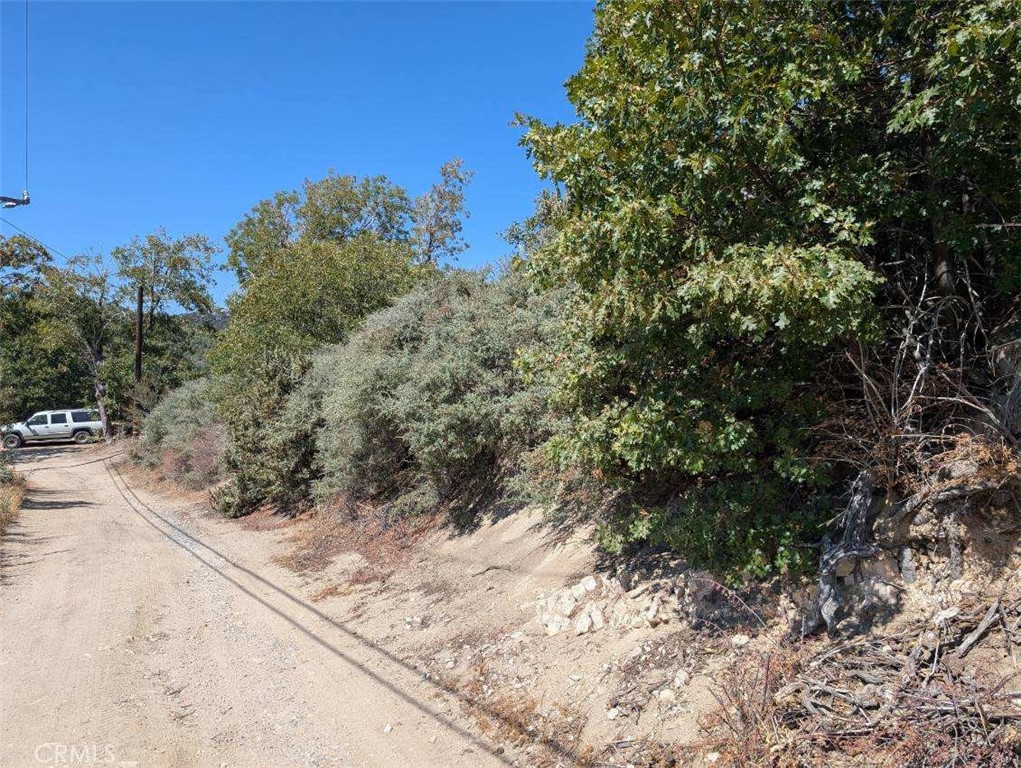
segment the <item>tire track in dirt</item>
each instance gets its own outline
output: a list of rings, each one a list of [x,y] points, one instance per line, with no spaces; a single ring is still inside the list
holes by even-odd
[[[5,577],[0,583],[0,764],[40,764],[34,752],[40,744],[93,745],[101,758],[109,744],[122,764],[173,766],[494,765],[508,764],[499,750],[469,730],[458,702],[414,668],[303,601],[283,571],[236,547],[223,553],[206,543],[213,534],[210,522],[180,515],[175,502],[132,489],[108,463],[71,461],[77,451],[58,451],[33,462],[29,499],[19,524],[2,546]]]

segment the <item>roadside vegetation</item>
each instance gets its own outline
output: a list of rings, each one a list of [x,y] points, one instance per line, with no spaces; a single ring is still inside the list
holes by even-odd
[[[839,3],[814,0],[600,0],[581,68],[565,85],[578,119],[566,125],[520,114],[521,146],[546,184],[530,218],[511,227],[498,269],[460,268],[471,171],[457,158],[441,166],[433,186],[417,195],[387,177],[328,173],[258,201],[229,231],[222,256],[204,236],[153,233],[106,254],[59,259],[23,236],[0,241],[0,424],[52,405],[97,403],[106,420],[145,419],[131,457],[168,480],[208,495],[223,516],[320,514],[293,560],[309,571],[325,567],[346,535],[363,560],[350,583],[375,582],[399,560],[391,551],[440,523],[462,534],[491,514],[533,504],[563,531],[593,529],[609,586],[647,602],[639,609],[620,597],[614,628],[659,627],[661,603],[699,633],[682,640],[729,661],[713,681],[720,712],[703,723],[707,764],[835,764],[831,752],[891,765],[1015,764],[1018,751],[1011,686],[1021,597],[1006,579],[1017,570],[1021,450],[1021,17],[1016,0]],[[586,636],[614,620],[610,598],[582,614],[565,586],[566,611],[541,613],[539,636]],[[506,719],[537,740],[574,719],[540,716],[532,698],[503,699],[495,687],[485,694]],[[0,526],[16,513],[23,484],[0,462]],[[221,313],[209,296],[215,262],[237,274],[238,286]],[[137,291],[145,340],[141,379],[132,372]],[[725,619],[730,606],[758,620],[746,635]],[[652,697],[664,707],[686,683],[657,683]],[[780,606],[762,618],[748,606],[753,593]],[[874,629],[900,611],[902,630]],[[1007,648],[1002,667],[993,664],[993,642]],[[333,583],[314,600],[340,593]]]
[[[734,583],[815,569],[826,524],[847,505],[852,487],[868,487],[868,498],[906,499],[963,450],[1016,452],[1021,423],[1021,249],[1017,220],[1020,25],[1012,2],[847,4],[788,1],[755,4],[606,0],[595,7],[595,32],[581,70],[566,83],[578,122],[553,125],[522,115],[523,147],[551,188],[538,199],[534,216],[507,233],[515,258],[496,274],[456,269],[470,173],[457,159],[443,166],[434,188],[417,197],[385,177],[327,176],[260,201],[228,233],[226,263],[240,279],[219,332],[208,296],[208,242],[155,235],[117,251],[112,275],[85,259],[57,268],[28,241],[6,240],[4,318],[17,340],[0,351],[0,402],[6,415],[90,392],[119,416],[136,406],[148,411],[139,459],[192,487],[212,487],[216,508],[233,517],[267,506],[288,515],[316,505],[371,513],[384,522],[441,512],[466,526],[495,498],[539,501],[566,520],[593,520],[604,551],[619,556],[647,548],[672,551]],[[125,296],[144,285],[150,343],[143,386],[129,381],[130,319]],[[74,307],[57,300],[48,286],[69,285]]]
[[[19,420],[37,410],[95,404],[105,424],[115,421],[130,421],[149,411],[167,391],[201,375],[208,369],[207,354],[222,320],[209,294],[215,249],[204,236],[192,235],[176,238],[160,231],[104,254],[88,253],[64,258],[50,253],[39,244],[21,235],[0,240],[0,425]],[[143,290],[143,363],[141,377],[136,381],[133,370],[136,298],[138,289]]]
[[[14,471],[4,456],[0,455],[0,537],[5,532],[9,524],[16,519],[24,493],[24,478]]]
[[[202,378],[187,383],[167,394],[145,418],[145,428],[137,442],[130,446],[133,458],[148,469],[156,471],[164,478],[192,490],[208,488],[220,482],[224,472],[222,459],[225,442],[225,430],[217,419],[210,395],[210,382],[208,378]]]

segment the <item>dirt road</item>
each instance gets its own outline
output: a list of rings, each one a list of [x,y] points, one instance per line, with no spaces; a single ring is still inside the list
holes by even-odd
[[[458,701],[416,670],[301,598],[296,576],[270,563],[255,547],[247,551],[243,538],[223,536],[223,523],[183,513],[184,505],[132,487],[118,470],[110,449],[45,448],[20,451],[18,469],[29,473],[29,491],[19,521],[10,528],[0,549],[0,765],[274,766],[498,766],[509,762],[469,728]]]

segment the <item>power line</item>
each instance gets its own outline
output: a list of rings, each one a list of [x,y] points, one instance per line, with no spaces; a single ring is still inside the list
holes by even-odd
[[[25,230],[13,223],[1,217],[0,216],[0,221],[10,226],[34,242],[41,246],[46,250],[59,256],[67,260],[71,259],[67,255],[48,245]]]
[[[24,153],[24,172],[25,192],[29,187],[29,38],[29,0],[25,0],[24,8],[25,18],[25,79],[24,142],[25,146]]]

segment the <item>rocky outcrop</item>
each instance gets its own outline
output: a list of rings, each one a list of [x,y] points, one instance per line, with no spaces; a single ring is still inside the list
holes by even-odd
[[[626,588],[626,580],[613,576],[587,576],[576,584],[565,587],[535,601],[536,616],[539,623],[550,636],[570,631],[577,636],[609,628],[622,631],[657,626],[673,622],[699,620],[717,620],[724,624],[733,623],[733,608],[720,598],[719,585],[703,574],[687,571],[679,575],[647,581],[630,590]]]

